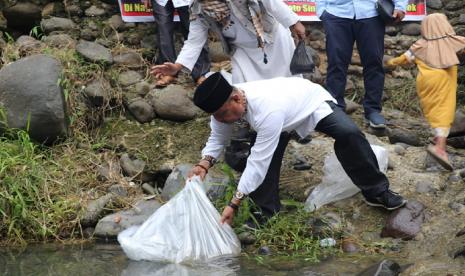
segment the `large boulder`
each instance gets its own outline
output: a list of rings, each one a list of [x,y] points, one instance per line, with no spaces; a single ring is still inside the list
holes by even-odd
[[[64,95],[59,83],[62,72],[62,65],[55,59],[46,55],[34,55],[19,60],[11,64],[4,66],[0,71],[0,103],[6,112],[7,122],[8,127],[22,129],[28,129],[30,136],[35,140],[41,143],[50,144],[67,135],[68,131],[67,113]]]
[[[156,113],[160,118],[165,119],[177,121],[184,121],[192,119],[200,112],[200,109],[195,106],[191,100],[188,95],[188,91],[183,87],[179,85],[170,85],[164,89],[155,91],[156,92],[150,94],[151,100],[154,107]]]

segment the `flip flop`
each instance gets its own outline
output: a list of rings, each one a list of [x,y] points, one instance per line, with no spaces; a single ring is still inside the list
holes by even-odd
[[[435,148],[433,145],[429,145],[427,148],[427,153],[432,157],[444,168],[450,171],[453,171],[453,168],[450,162],[442,156],[437,153]]]
[[[156,80],[155,86],[158,88],[165,87],[172,83],[176,80],[176,77],[167,75],[162,77],[157,81]]]

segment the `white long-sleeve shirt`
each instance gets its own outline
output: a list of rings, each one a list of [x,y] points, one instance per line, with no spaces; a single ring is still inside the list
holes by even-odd
[[[277,24],[273,32],[273,43],[265,44],[265,51],[268,56],[268,64],[263,64],[264,54],[262,49],[258,47],[256,34],[251,32],[243,26],[233,13],[231,15],[231,21],[235,23],[222,29],[222,33],[234,47],[235,51],[231,59],[232,67],[233,83],[235,83],[286,76],[292,76],[289,68],[291,59],[295,48],[294,42],[289,31],[289,27],[299,21],[299,17],[281,0],[267,0],[262,2],[265,8],[280,24]],[[198,18],[190,22],[190,26],[188,39],[184,41],[183,47],[177,58],[176,62],[181,64],[188,69],[192,70],[208,37],[208,31],[210,27],[206,21]]]
[[[292,77],[288,78],[279,78],[236,84],[235,86],[244,91],[247,99],[247,112],[244,118],[257,133],[257,137],[247,161],[246,167],[238,184],[238,190],[246,194],[253,192],[264,180],[273,155],[278,143],[281,132],[288,132],[294,130],[302,137],[308,135],[316,126],[321,119],[332,113],[331,107],[325,101],[337,102],[324,88],[303,78]],[[219,158],[231,135],[232,125],[219,122],[212,115],[210,124],[211,132],[206,145],[202,151],[202,155],[209,155],[215,158]]]

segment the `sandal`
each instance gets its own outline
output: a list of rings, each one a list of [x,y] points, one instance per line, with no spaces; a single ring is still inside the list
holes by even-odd
[[[168,75],[164,75],[166,76],[163,76],[155,82],[155,86],[159,88],[168,86],[176,80],[176,77]]]
[[[447,157],[447,153],[445,152],[442,154],[438,152],[435,146],[431,145],[430,144],[427,148],[427,153],[432,157],[444,168],[450,171],[453,171],[453,168]]]
[[[196,81],[196,84],[197,86],[201,84],[202,82],[206,80],[206,77],[204,76],[199,77]]]

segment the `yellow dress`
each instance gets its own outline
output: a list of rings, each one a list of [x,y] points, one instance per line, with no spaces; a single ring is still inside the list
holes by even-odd
[[[454,120],[456,107],[457,73],[457,66],[455,65],[448,68],[442,69],[433,68],[427,65],[422,61],[415,57],[414,61],[418,68],[418,74],[416,80],[417,93],[420,99],[420,102],[424,115],[430,124],[434,129],[447,129],[447,134]],[[395,66],[410,63],[407,52],[399,57],[390,60],[386,63],[391,66]]]

